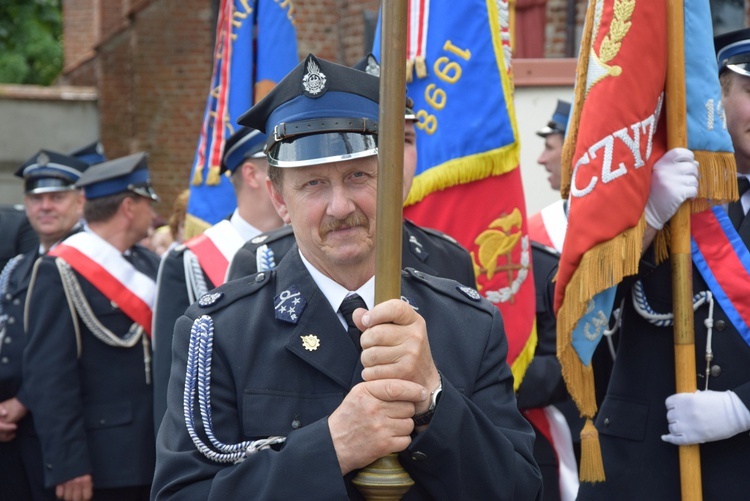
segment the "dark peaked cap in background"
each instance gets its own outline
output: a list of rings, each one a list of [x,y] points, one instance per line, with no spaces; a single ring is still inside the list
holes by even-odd
[[[379,78],[361,71],[317,58],[311,54],[294,69],[267,95],[240,118],[237,123],[265,131],[268,137],[266,150],[270,165],[280,167],[299,167],[373,155],[377,154]]]
[[[61,191],[66,191],[76,189],[75,184],[79,179],[84,171],[88,168],[89,164],[73,157],[47,150],[40,150],[16,170],[14,175],[24,179],[24,194],[34,194]]]
[[[86,199],[93,199],[129,191],[155,201],[159,200],[151,185],[146,159],[146,154],[141,152],[99,164],[89,168],[79,180],[76,185],[85,189]]]

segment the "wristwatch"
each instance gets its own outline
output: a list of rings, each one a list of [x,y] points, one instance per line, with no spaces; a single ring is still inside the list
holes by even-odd
[[[416,426],[421,426],[426,425],[430,423],[433,416],[439,399],[442,391],[442,376],[439,372],[440,382],[438,388],[432,391],[430,395],[430,404],[426,412],[421,413],[416,415],[412,418]]]

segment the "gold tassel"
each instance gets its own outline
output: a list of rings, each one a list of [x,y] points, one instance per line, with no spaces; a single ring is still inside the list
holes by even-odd
[[[407,84],[412,82],[413,80],[413,74],[415,61],[412,59],[407,59],[406,64],[406,75],[405,80]]]
[[[601,448],[597,431],[591,419],[587,419],[581,434],[581,462],[579,476],[581,481],[593,483],[605,481],[605,476]]]
[[[193,174],[192,183],[193,186],[199,186],[203,183],[202,168],[198,166],[197,165]]]
[[[426,62],[424,56],[418,56],[415,61],[416,73],[418,78],[425,78],[427,75],[427,69]]]
[[[216,165],[209,167],[208,178],[207,176],[206,185],[215,186],[220,184],[220,167]]]

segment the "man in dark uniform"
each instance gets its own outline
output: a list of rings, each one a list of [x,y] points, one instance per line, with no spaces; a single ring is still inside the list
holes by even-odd
[[[154,418],[157,431],[166,408],[166,396],[170,370],[172,337],[175,322],[195,300],[210,290],[224,283],[229,265],[235,252],[245,243],[262,232],[276,228],[283,224],[270,200],[265,182],[268,165],[264,151],[266,135],[257,130],[242,127],[226,141],[221,173],[230,172],[238,207],[229,218],[220,222],[174,249],[162,260],[157,283],[157,300],[154,315]]]
[[[4,268],[10,259],[16,256],[37,248],[39,242],[37,236],[29,222],[22,205],[10,205],[6,206],[0,206],[0,233],[3,237],[0,241],[0,269]]]
[[[82,215],[83,195],[74,184],[89,164],[58,153],[42,150],[22,165],[14,174],[24,180],[24,202],[27,218],[39,242],[34,248],[13,258],[0,274],[0,443],[0,484],[7,499],[55,499],[54,492],[43,485],[43,466],[39,441],[34,429],[32,418],[28,413],[26,389],[22,379],[22,357],[27,338],[23,323],[27,291],[34,262],[58,243],[81,227],[79,220]]]
[[[260,499],[363,499],[351,482],[356,471],[389,452],[400,452],[401,462],[416,482],[403,499],[537,499],[542,479],[531,455],[533,432],[517,410],[499,310],[474,290],[451,280],[436,278],[410,268],[402,274],[402,299],[374,305],[374,262],[377,159],[378,80],[370,75],[309,56],[239,121],[267,132],[271,197],[281,216],[294,228],[296,243],[275,269],[225,284],[194,303],[176,325],[167,413],[159,431],[154,491],[156,499],[237,499],[248,495]]]
[[[476,287],[476,280],[473,262],[467,250],[451,237],[437,230],[418,226],[406,218],[403,225],[402,244],[402,266],[419,269],[429,274],[453,279],[467,286]],[[286,226],[258,236],[250,240],[236,252],[228,272],[228,280],[238,279],[274,267],[294,244],[294,236],[291,227]],[[415,125],[416,117],[411,107],[411,100],[407,98],[404,131],[404,200],[407,197],[416,171],[417,159],[416,136]],[[358,63],[353,68],[374,76],[379,77],[380,67],[373,55],[369,54]]]
[[[641,260],[639,279],[627,293],[616,360],[606,397],[597,417],[596,425],[599,432],[607,481],[599,484],[581,484],[580,499],[644,499],[677,500],[681,497],[678,445],[699,444],[703,500],[745,499],[750,488],[750,434],[750,316],[746,314],[750,289],[750,256],[750,220],[745,215],[750,204],[750,195],[746,191],[738,201],[699,214],[701,224],[691,224],[691,234],[697,253],[693,253],[694,318],[697,377],[699,392],[675,394],[673,321],[665,314],[672,311],[670,260],[656,265],[652,247]],[[727,127],[734,144],[740,194],[750,174],[750,140],[747,133],[750,107],[750,28],[715,37]],[[661,183],[668,192],[678,192],[689,184],[670,177],[671,184]],[[647,207],[648,232],[652,234],[670,217],[650,219]],[[741,264],[735,271],[725,267],[733,263]],[[650,204],[656,186],[653,180]],[[718,255],[708,247],[720,250]]]
[[[153,214],[152,204],[157,198],[151,187],[145,154],[139,153],[90,167],[76,184],[85,190],[84,214],[87,224],[85,230],[70,236],[37,262],[29,290],[27,329],[29,340],[24,355],[24,376],[29,404],[42,445],[45,469],[45,486],[55,488],[57,496],[64,499],[131,500],[148,500],[154,464],[153,409],[151,383],[150,331],[158,257],[137,244],[147,233]]]

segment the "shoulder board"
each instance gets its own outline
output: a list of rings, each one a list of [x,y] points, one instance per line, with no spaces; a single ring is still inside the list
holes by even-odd
[[[491,314],[497,309],[492,303],[482,296],[479,292],[472,288],[465,286],[454,280],[435,276],[411,268],[407,268],[402,271],[402,276],[408,280],[411,279],[413,283],[420,283],[429,287],[433,290],[454,299],[459,302],[470,305],[478,309]]]
[[[278,229],[258,235],[248,241],[244,247],[247,248],[256,248],[261,245],[268,244],[290,237],[293,238],[293,231],[291,225],[286,225]]]
[[[457,246],[463,248],[459,242],[451,236],[444,233],[438,230],[431,228],[417,225],[413,222],[409,220],[405,220],[410,226],[415,227],[427,234],[431,236],[437,237],[448,242]]]
[[[272,276],[276,273],[273,271],[265,271],[246,277],[228,282],[208,292],[202,296],[187,309],[186,315],[197,318],[202,315],[210,314],[223,308],[242,298],[253,294],[261,289],[267,284],[272,282]]]
[[[561,254],[555,249],[535,241],[531,241],[532,250],[533,249],[543,252],[552,256],[558,259]]]

